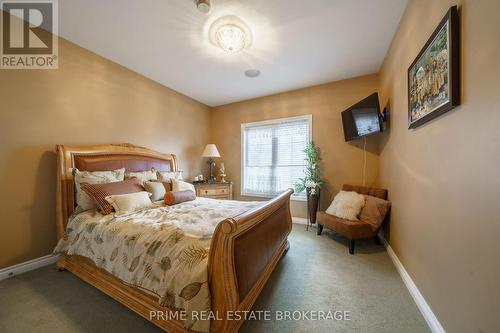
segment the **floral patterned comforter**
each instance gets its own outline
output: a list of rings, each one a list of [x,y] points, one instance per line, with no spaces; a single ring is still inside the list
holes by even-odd
[[[192,311],[208,311],[211,307],[208,280],[208,256],[211,239],[216,226],[222,220],[232,217],[263,204],[262,202],[250,202],[197,198],[196,200],[172,206],[157,205],[152,208],[121,217],[111,215],[102,215],[94,210],[84,212],[75,216],[69,221],[64,239],[60,240],[54,252],[65,252],[70,255],[79,255],[92,259],[97,266],[104,269],[125,282],[138,287],[158,296],[160,305],[183,309],[188,313]],[[183,325],[189,329],[202,332],[209,332],[210,320],[186,320]]]

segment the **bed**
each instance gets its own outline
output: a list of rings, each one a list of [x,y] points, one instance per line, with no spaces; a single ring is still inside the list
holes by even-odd
[[[244,320],[245,316],[233,314],[250,310],[276,265],[289,246],[287,238],[291,230],[291,218],[289,206],[292,190],[288,190],[267,202],[258,205],[235,216],[229,217],[215,224],[207,250],[207,265],[208,289],[210,297],[210,319],[208,332],[237,332]],[[89,146],[57,146],[57,236],[59,241],[65,237],[67,224],[75,209],[75,195],[72,169],[77,168],[83,171],[99,171],[123,168],[130,172],[145,171],[153,168],[160,171],[176,171],[176,157],[172,154],[164,154],[149,149],[128,144],[109,144]],[[147,291],[125,282],[87,257],[63,252],[57,264],[58,270],[67,270],[89,283],[167,332],[191,332],[180,315],[174,315],[185,310],[177,307],[161,306],[157,296]],[[206,204],[201,200],[200,205]]]

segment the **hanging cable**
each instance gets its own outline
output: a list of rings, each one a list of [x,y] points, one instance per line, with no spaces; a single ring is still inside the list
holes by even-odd
[[[363,171],[363,186],[365,186],[366,174],[366,165],[367,161],[366,154],[366,137],[364,137],[364,144],[363,148],[364,150],[364,154]]]

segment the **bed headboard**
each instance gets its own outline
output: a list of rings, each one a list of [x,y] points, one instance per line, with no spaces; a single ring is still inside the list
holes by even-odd
[[[153,168],[159,171],[177,171],[175,154],[165,154],[142,147],[129,144],[106,144],[102,145],[80,146],[73,146],[57,145],[57,179],[56,218],[58,239],[62,238],[69,218],[75,209],[75,198],[73,176],[72,172],[73,168],[77,168],[83,171],[104,171],[124,168],[128,171],[147,171]]]

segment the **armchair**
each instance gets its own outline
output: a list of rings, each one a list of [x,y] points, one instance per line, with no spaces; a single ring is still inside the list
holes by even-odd
[[[382,224],[374,230],[369,223],[359,220],[350,220],[344,219],[328,214],[322,211],[318,213],[317,218],[318,226],[317,235],[321,235],[324,226],[348,238],[349,240],[349,253],[354,255],[355,243],[355,239],[360,239],[373,237],[377,244],[381,244],[378,238],[378,233]],[[387,190],[367,187],[348,185],[343,185],[342,191],[354,191],[361,194],[373,196],[387,201]],[[388,213],[385,217],[386,220]]]

